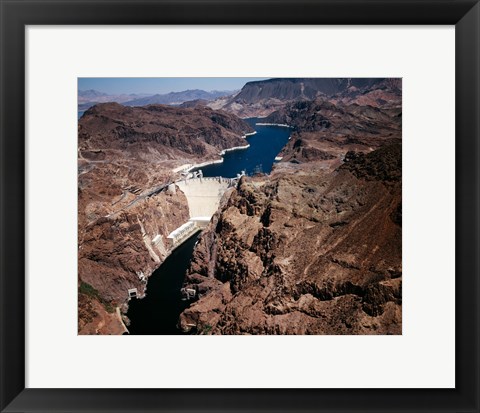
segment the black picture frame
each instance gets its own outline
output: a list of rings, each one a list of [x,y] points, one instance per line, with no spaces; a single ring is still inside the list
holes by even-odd
[[[1,26],[1,144],[0,219],[1,230],[0,269],[1,316],[0,407],[2,412],[160,411],[203,412],[301,412],[306,411],[341,412],[479,412],[479,258],[479,226],[480,32],[480,6],[478,0],[328,0],[220,1],[210,0],[126,1],[0,0]],[[138,389],[41,389],[25,388],[25,144],[25,26],[40,25],[207,24],[259,24],[263,25],[294,24],[455,25],[456,31],[456,240],[456,389]]]

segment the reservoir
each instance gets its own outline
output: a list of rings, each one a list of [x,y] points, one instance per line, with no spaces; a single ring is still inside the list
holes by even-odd
[[[182,301],[180,293],[196,242],[200,233],[197,233],[175,249],[172,253],[148,280],[146,298],[130,300],[127,315],[131,322],[128,328],[131,335],[179,335],[183,333],[176,327],[180,313],[188,306],[188,301]],[[224,156],[224,163],[202,167],[203,177],[222,176],[231,179],[243,170],[248,176],[259,172],[270,173],[276,157],[288,140],[292,129],[286,127],[254,125],[262,119],[251,118],[246,120],[258,133],[247,137],[250,148],[228,152]]]
[[[234,178],[239,173],[244,170],[247,175],[251,175],[255,173],[262,172],[267,174],[271,172],[275,158],[287,142],[290,135],[291,129],[286,127],[254,125],[263,120],[256,118],[245,119],[255,130],[257,133],[248,137],[246,143],[250,144],[250,148],[226,152],[223,158],[223,163],[209,165],[201,168],[204,176],[211,177],[220,176],[228,178]]]

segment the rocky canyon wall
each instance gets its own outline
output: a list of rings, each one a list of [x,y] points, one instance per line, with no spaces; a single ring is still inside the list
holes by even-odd
[[[401,249],[401,145],[392,145],[370,153],[350,158],[345,165],[331,172],[321,172],[312,165],[301,172],[274,174],[266,183],[260,179],[243,179],[209,227],[202,235],[187,278],[187,287],[196,289],[199,299],[181,314],[181,326],[187,331],[214,334],[401,334],[401,294],[402,272]]]

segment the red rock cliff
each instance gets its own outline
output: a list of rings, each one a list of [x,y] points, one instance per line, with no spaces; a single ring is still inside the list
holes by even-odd
[[[401,290],[402,274],[401,251],[401,145],[395,144],[367,154],[348,155],[345,165],[333,171],[321,172],[311,163],[292,174],[276,173],[269,180],[243,179],[200,239],[187,279],[188,286],[197,290],[199,299],[181,314],[181,328],[199,333],[218,334],[401,334]]]

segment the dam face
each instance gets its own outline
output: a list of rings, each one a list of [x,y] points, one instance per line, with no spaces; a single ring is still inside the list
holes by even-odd
[[[225,192],[231,184],[232,180],[228,178],[216,177],[205,177],[201,178],[195,178],[179,181],[176,184],[179,188],[186,196],[190,213],[190,219],[201,218],[209,220],[217,210],[219,206],[220,200]]]
[[[220,200],[225,192],[233,183],[233,179],[218,177],[209,177],[203,178],[197,177],[175,182],[177,186],[185,195],[187,199],[189,210],[189,221],[170,233],[167,238],[171,249],[174,249],[180,245],[188,239],[194,234],[207,226],[211,218],[219,207]]]

